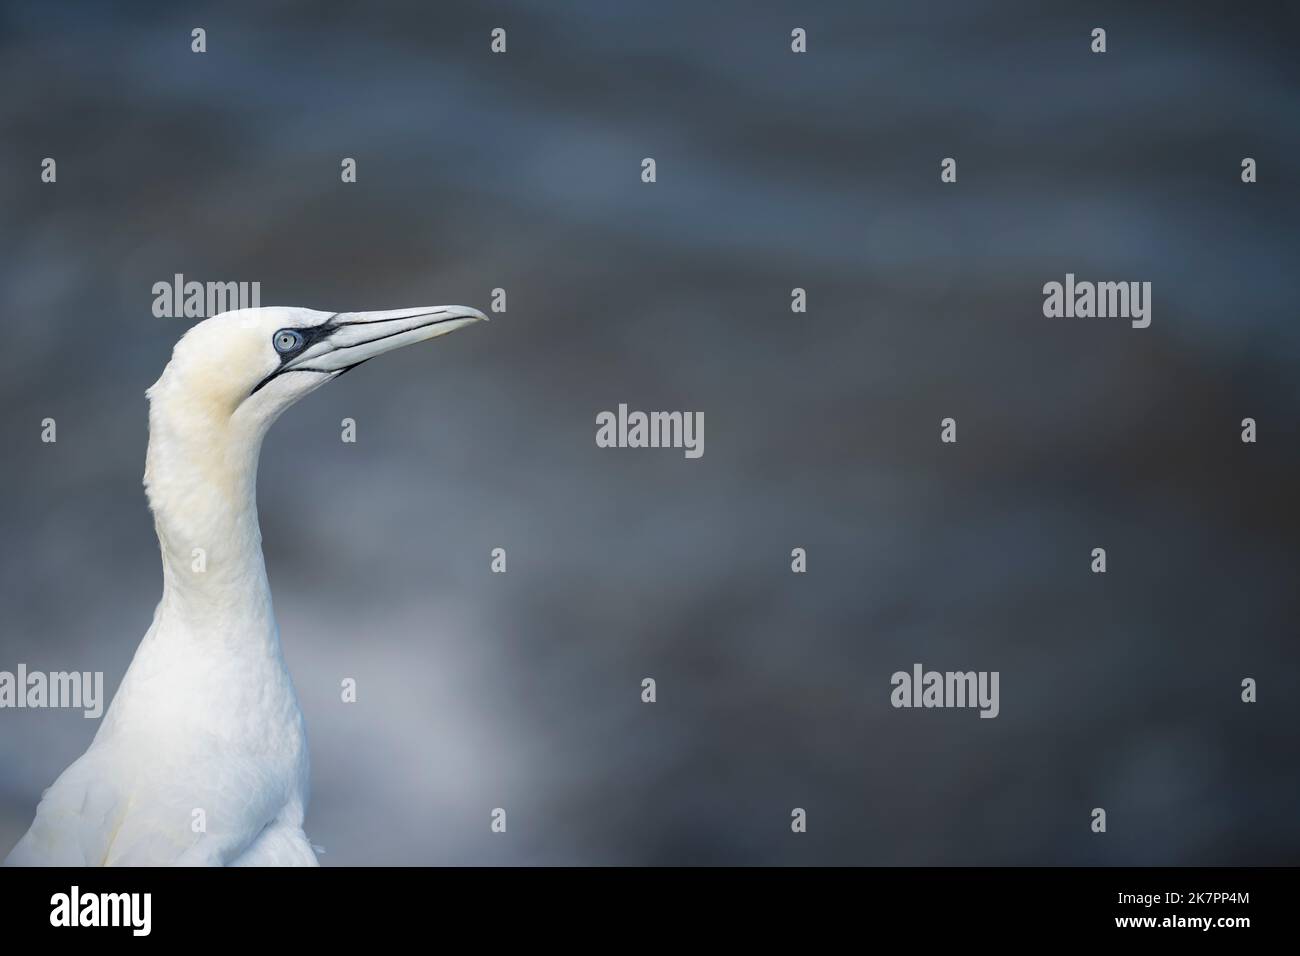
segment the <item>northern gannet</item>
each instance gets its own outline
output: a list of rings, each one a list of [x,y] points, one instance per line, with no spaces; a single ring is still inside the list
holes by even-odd
[[[334,314],[298,308],[259,308],[223,313],[195,325],[179,340],[161,377],[149,390],[149,436],[144,482],[162,554],[164,589],[153,619],[90,746],[43,794],[32,825],[4,862],[8,865],[317,865],[317,858],[303,828],[308,792],[308,753],[303,717],[282,654],[261,545],[256,502],[256,472],[263,436],[282,412],[306,394],[376,355],[488,319],[479,311],[457,305],[392,311]]]

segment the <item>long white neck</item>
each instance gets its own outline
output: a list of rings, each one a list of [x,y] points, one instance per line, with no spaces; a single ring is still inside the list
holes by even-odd
[[[209,636],[225,642],[277,643],[256,507],[256,474],[265,426],[239,420],[220,410],[185,401],[181,395],[152,395],[145,483],[160,545],[165,580],[159,622],[201,641]]]

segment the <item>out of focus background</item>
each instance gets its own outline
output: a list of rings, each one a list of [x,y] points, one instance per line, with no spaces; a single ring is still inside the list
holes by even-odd
[[[259,501],[276,611],[312,741],[313,795],[306,828],[329,864],[1292,864],[1300,862],[1300,656],[1297,644],[1300,92],[1295,4],[1043,4],[1028,2],[752,3],[66,4],[10,0],[0,7],[0,439],[0,669],[102,670],[111,695],[149,623],[162,583],[141,481],[147,436],[145,395],[190,320],[154,318],[152,284],[172,279],[261,282],[261,303],[339,311],[508,300],[491,324],[382,358],[312,395],[274,427],[263,451]],[[98,724],[75,711],[0,710],[0,856],[26,829],[42,789],[87,746]],[[912,666],[1001,671],[1001,715],[891,709],[889,675]],[[705,455],[596,448],[594,415],[619,406],[704,412]],[[1042,317],[1042,285],[1070,272],[1089,280],[1151,281],[1153,323]],[[958,419],[958,444],[939,443],[944,416]],[[958,183],[939,182],[941,158],[958,159]],[[807,548],[808,573],[790,573],[791,548]],[[1090,574],[1092,548],[1107,548],[1109,572]],[[492,808],[508,810],[508,834],[489,832]],[[808,313],[790,313],[791,288],[807,289]],[[791,808],[807,809],[808,833],[790,833]],[[1090,833],[1092,807],[1108,810],[1106,835]],[[790,53],[792,28],[806,28],[809,53]],[[508,573],[489,573],[494,547],[507,549]],[[1258,703],[1240,702],[1242,678],[1258,680]],[[57,159],[58,183],[40,182],[42,158]],[[340,183],[342,158],[357,159],[358,182]],[[658,702],[641,703],[641,678],[657,679]],[[1258,420],[1258,444],[1239,441],[1246,416]],[[342,678],[357,679],[358,702],[340,702]],[[1258,160],[1258,183],[1240,182],[1245,156]],[[342,418],[357,420],[357,444],[340,442]],[[1096,26],[1108,30],[1108,53],[1088,49]],[[208,53],[190,52],[192,28],[206,29]],[[489,52],[495,27],[507,30],[507,54]],[[656,159],[658,182],[641,183],[642,158]],[[39,441],[45,417],[57,420],[57,444]]]

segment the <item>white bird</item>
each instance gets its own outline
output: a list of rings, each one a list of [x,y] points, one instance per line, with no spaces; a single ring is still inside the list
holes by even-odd
[[[144,482],[161,549],[164,582],[161,602],[89,749],[61,774],[40,800],[33,824],[4,862],[9,865],[318,865],[303,826],[308,796],[308,751],[302,714],[282,654],[262,551],[256,503],[256,472],[263,437],[278,415],[303,396],[377,354],[448,333],[488,318],[473,308],[444,306],[393,311],[333,314],[291,307],[230,311],[197,324],[181,338],[159,380],[148,390],[150,431]]]

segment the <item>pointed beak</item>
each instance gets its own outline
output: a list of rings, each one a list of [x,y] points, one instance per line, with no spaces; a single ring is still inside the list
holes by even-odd
[[[475,323],[488,321],[488,317],[480,311],[464,306],[450,305],[374,312],[340,313],[321,326],[316,341],[284,366],[283,370],[344,371],[385,352],[447,334]]]

